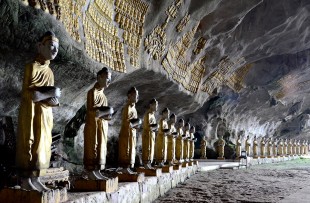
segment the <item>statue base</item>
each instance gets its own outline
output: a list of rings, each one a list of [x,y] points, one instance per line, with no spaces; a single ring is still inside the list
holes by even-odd
[[[182,168],[182,164],[177,164],[173,165],[173,170],[180,170]]]
[[[118,181],[121,182],[143,182],[145,179],[145,175],[144,173],[130,174],[123,173],[119,173],[117,174],[118,178]]]
[[[216,159],[221,160],[225,160],[225,157],[219,157]]]
[[[184,168],[188,167],[188,163],[187,162],[183,162],[182,165],[183,169]]]
[[[267,158],[273,158],[273,156],[267,156]]]
[[[69,171],[63,169],[65,168],[61,167],[59,168],[54,168],[44,169],[34,172],[33,173],[34,176],[36,176],[40,177],[40,181],[44,184],[50,185],[53,187],[61,186],[66,187],[68,188],[66,189],[70,189],[69,175]]]
[[[267,158],[264,156],[260,156],[260,158]]]
[[[137,167],[137,172],[142,173],[146,174],[144,175],[147,176],[153,176],[160,177],[162,174],[162,170],[161,168],[147,169],[143,167],[139,167],[138,169]]]
[[[173,166],[163,166],[162,168],[162,172],[167,173],[172,173],[173,171]]]
[[[258,159],[259,157],[258,156],[254,156],[253,159]]]
[[[67,190],[65,187],[61,189],[55,189],[47,191],[41,192],[33,190],[28,190],[22,189],[15,187],[17,188],[5,188],[0,191],[0,196],[1,202],[12,203],[20,202],[27,203],[48,203],[52,202],[55,203],[59,203],[67,201],[68,197],[67,196]]]
[[[118,177],[114,177],[107,180],[95,180],[79,179],[75,181],[74,186],[74,190],[77,191],[81,191],[85,192],[92,191],[105,191],[106,193],[110,193],[114,192],[118,190]]]

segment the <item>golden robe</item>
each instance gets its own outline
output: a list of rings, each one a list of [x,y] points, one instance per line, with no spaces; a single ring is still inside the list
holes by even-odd
[[[201,158],[206,158],[206,153],[207,141],[203,138],[201,141],[200,145],[201,151]]]
[[[251,146],[250,139],[246,139],[245,144],[246,148],[245,146],[246,150],[247,156],[250,156],[251,152]]]
[[[178,135],[176,139],[176,160],[181,161],[183,158],[183,138],[182,136],[184,133],[182,128],[179,128],[178,131]]]
[[[170,130],[170,134],[168,135],[167,142],[167,161],[171,162],[175,160],[175,143],[176,141],[172,133],[175,133],[176,132],[176,128],[175,128],[174,124],[170,124],[169,126]]]
[[[260,145],[261,150],[260,151],[261,157],[264,157],[265,155],[265,142],[263,141],[261,141],[261,147]]]
[[[156,133],[151,129],[150,125],[155,124],[156,124],[156,120],[154,112],[147,112],[144,117],[143,125],[142,142],[142,159],[143,163],[148,163],[153,161],[154,157],[155,143],[155,139]]]
[[[108,106],[108,102],[106,97],[103,92],[103,89],[100,89],[98,84],[96,83],[94,87],[88,91],[87,98],[87,109],[85,126],[84,131],[84,165],[85,169],[89,170],[93,170],[97,168],[104,169],[106,163],[107,145],[108,121],[101,118],[96,118],[96,111],[98,107]]]
[[[258,143],[257,140],[254,140],[253,143],[253,157],[257,157],[258,155],[258,150],[257,152],[258,147]]]
[[[278,146],[278,154],[281,156],[283,156],[284,152],[283,147],[283,142],[280,142]]]
[[[132,119],[136,119],[138,118],[137,113],[135,106],[135,104],[131,105],[132,104],[127,103],[124,108],[122,112],[122,124],[119,137],[119,165],[123,167],[128,167],[129,165],[132,167],[134,166],[136,153],[136,130],[137,129],[130,127],[130,120]]]
[[[158,134],[156,140],[156,160],[158,163],[161,162],[165,162],[167,158],[167,137],[164,132],[165,129],[169,129],[169,127],[166,119],[160,119]]]
[[[292,155],[292,143],[290,142],[289,141],[287,149],[287,153],[288,155]]]
[[[188,139],[186,139],[190,137],[190,135],[189,131],[186,131],[185,133],[186,135],[185,140],[183,142],[183,159],[188,159],[189,157],[190,144]]]
[[[194,157],[195,144],[193,139],[195,138],[194,133],[190,133],[190,138],[192,139],[188,142],[190,142],[190,149],[189,158],[191,159],[195,158]]]
[[[285,155],[289,154],[288,153],[288,147],[287,142],[284,142],[283,153]]]
[[[50,164],[52,136],[53,120],[52,108],[43,102],[38,102],[34,103],[32,99],[33,93],[36,87],[49,86],[54,86],[54,76],[52,71],[49,67],[49,61],[42,65],[38,62],[27,64],[25,68],[22,92],[22,98],[19,115],[18,129],[16,153],[16,164],[17,168],[23,171],[31,171],[49,168]]]

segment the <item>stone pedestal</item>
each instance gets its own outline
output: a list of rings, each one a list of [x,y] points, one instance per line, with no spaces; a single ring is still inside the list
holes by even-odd
[[[75,181],[74,186],[74,190],[77,191],[105,191],[106,193],[110,193],[114,192],[118,190],[118,177],[114,177],[107,180],[92,180],[80,179]]]
[[[144,173],[130,174],[123,173],[119,173],[117,174],[118,178],[118,181],[121,182],[143,182],[145,179],[145,175]]]
[[[172,173],[173,171],[173,166],[163,166],[162,168],[162,172],[165,173]]]
[[[225,158],[223,157],[219,157],[216,159],[221,160],[225,160]]]
[[[70,188],[69,177],[69,171],[63,169],[65,168],[62,167],[58,168],[54,168],[44,169],[37,172],[32,175],[38,176],[40,177],[40,181],[44,184],[48,184],[53,186],[54,187],[60,186],[64,186],[68,189]]]
[[[259,159],[261,157],[255,156],[254,155],[253,159]]]
[[[188,167],[188,163],[187,162],[183,162],[182,165],[183,169],[184,168]]]
[[[11,203],[21,202],[24,203],[59,203],[67,201],[67,189],[65,188],[59,189],[55,189],[43,192],[32,190],[31,191],[18,188],[5,188],[0,191],[0,202]]]
[[[173,170],[177,170],[177,171],[181,169],[182,168],[182,164],[177,164],[173,165]]]
[[[158,177],[162,175],[162,170],[161,168],[147,169],[143,167],[139,167],[138,169],[137,167],[137,172],[140,173],[144,173],[146,177],[147,176],[154,176]]]

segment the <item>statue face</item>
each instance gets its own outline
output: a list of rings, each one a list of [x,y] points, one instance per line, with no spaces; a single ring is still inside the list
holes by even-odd
[[[185,126],[185,130],[189,130],[190,128],[190,124],[186,124]]]
[[[48,40],[43,43],[40,42],[38,46],[38,51],[41,56],[46,60],[52,60],[57,56],[59,44],[58,42],[52,40]]]
[[[129,101],[132,103],[137,103],[139,99],[139,95],[138,91],[134,91],[136,92],[132,92],[132,93],[128,95]]]
[[[106,73],[108,74],[104,73],[102,73],[102,74],[98,76],[97,80],[101,88],[106,88],[110,85],[111,81],[111,72]]]
[[[170,114],[170,112],[168,110],[167,112],[163,112],[163,118],[165,119],[169,118]]]
[[[156,112],[158,109],[158,102],[157,101],[154,103],[150,104],[150,107],[151,111]]]
[[[193,128],[190,128],[190,133],[195,133],[195,127],[191,127]]]
[[[176,116],[175,116],[171,118],[170,121],[171,123],[175,123],[176,121]]]
[[[184,127],[184,120],[180,121],[179,121],[178,125],[179,123],[179,127]]]

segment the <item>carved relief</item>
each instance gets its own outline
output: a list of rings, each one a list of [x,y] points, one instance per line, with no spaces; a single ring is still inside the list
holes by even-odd
[[[227,81],[227,85],[232,89],[237,92],[239,92],[244,86],[243,82],[246,75],[248,73],[252,66],[252,64],[248,64],[236,70]]]
[[[212,73],[210,75],[203,83],[201,89],[202,91],[207,92],[210,96],[216,88],[220,87],[224,84],[227,84],[229,87],[229,81],[228,83],[229,77],[233,72],[234,68],[239,66],[240,64],[244,63],[244,59],[243,57],[235,60],[232,60],[227,57],[224,57],[219,63],[216,70]]]
[[[111,17],[111,13],[107,9],[113,7],[113,2],[108,0],[103,2],[98,0],[94,3],[90,5],[83,19],[85,39],[85,48],[88,55],[92,58],[101,63],[104,63],[112,69],[121,72],[126,72],[125,62],[124,57],[124,46],[121,42],[118,36],[118,30],[113,24]]]
[[[196,47],[193,51],[194,54],[197,55],[199,54],[204,47],[206,43],[207,40],[202,37],[200,37],[197,43]]]
[[[162,57],[166,48],[166,41],[167,41],[166,37],[166,33],[165,33],[167,25],[169,21],[175,19],[178,10],[183,2],[183,0],[176,0],[171,6],[170,5],[166,11],[166,13],[167,17],[165,21],[162,25],[157,25],[152,31],[145,39],[144,42],[145,50],[151,55],[154,60],[157,60]]]
[[[144,20],[145,20],[145,16],[149,6],[148,4],[140,0],[115,0],[115,20],[119,25],[120,28],[124,30],[123,35],[124,43],[128,46],[127,53],[130,57],[129,61],[132,66],[138,68],[138,62],[140,59],[138,53],[140,49],[142,40]]]
[[[182,32],[182,31],[187,25],[189,21],[190,17],[190,16],[187,12],[186,14],[180,21],[176,27],[176,31],[178,32]]]

